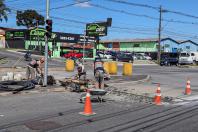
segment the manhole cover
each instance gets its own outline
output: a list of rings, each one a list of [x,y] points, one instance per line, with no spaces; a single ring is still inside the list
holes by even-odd
[[[33,121],[35,122],[31,122],[25,123],[25,126],[32,130],[42,130],[40,131],[45,130],[49,130],[61,127],[62,125],[52,121]]]

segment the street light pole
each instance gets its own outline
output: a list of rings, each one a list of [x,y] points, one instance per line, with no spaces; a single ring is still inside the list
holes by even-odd
[[[43,86],[47,86],[47,82],[48,70],[48,38],[45,34],[45,65],[44,70],[45,68],[44,75],[44,79]],[[50,0],[46,0],[46,20],[49,19],[49,14]]]

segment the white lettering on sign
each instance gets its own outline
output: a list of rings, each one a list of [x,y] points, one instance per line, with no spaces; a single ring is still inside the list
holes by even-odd
[[[101,28],[97,28],[96,31],[97,32],[102,32],[106,29],[103,27],[99,27]]]
[[[74,39],[76,38],[72,37],[60,36],[60,39],[63,40],[70,40],[71,41],[76,40]]]

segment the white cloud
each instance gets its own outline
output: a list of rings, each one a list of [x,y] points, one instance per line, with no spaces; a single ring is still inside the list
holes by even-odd
[[[76,6],[86,8],[90,7],[92,6],[88,3],[90,2],[86,2],[80,3],[83,1],[81,0],[76,0],[76,4],[77,2]]]

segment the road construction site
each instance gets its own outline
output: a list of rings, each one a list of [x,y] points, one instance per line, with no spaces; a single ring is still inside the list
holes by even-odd
[[[84,104],[80,102],[79,104],[82,92],[72,92],[67,86],[61,86],[60,80],[64,80],[66,78],[74,78],[77,73],[76,69],[72,72],[65,71],[65,62],[60,59],[51,59],[49,62],[49,75],[53,75],[57,83],[51,86],[43,87],[37,84],[34,89],[21,91],[16,94],[9,91],[0,91],[0,131],[79,131],[77,130],[86,131],[141,131],[145,130],[154,131],[158,131],[174,130],[177,128],[172,126],[161,128],[165,125],[169,124],[174,121],[179,121],[176,125],[181,127],[179,130],[187,130],[187,128],[182,127],[186,123],[181,119],[193,118],[189,121],[187,120],[187,124],[192,126],[190,131],[196,130],[196,126],[190,123],[197,119],[191,117],[197,113],[198,86],[197,77],[198,67],[177,67],[173,66],[169,67],[161,67],[153,63],[134,63],[132,69],[132,76],[123,76],[123,63],[117,62],[117,74],[111,75],[111,79],[105,81],[103,89],[108,93],[103,97],[105,102],[92,101],[94,115],[90,117],[84,117],[78,114],[79,112],[83,111]],[[16,61],[24,54],[16,52],[2,51],[0,54],[6,56],[4,63],[0,65],[0,77],[7,75],[7,72],[14,72],[14,74],[21,74],[23,78],[25,75],[25,69],[27,62],[22,59],[15,65]],[[87,73],[87,79],[91,80],[86,86],[89,88],[94,88],[95,84],[93,70],[93,62],[89,61],[85,61],[85,69]],[[160,103],[154,101],[156,94],[156,89],[160,87],[160,96],[161,94],[160,106],[154,104]],[[185,94],[187,80],[190,80],[190,85],[191,91],[190,95]],[[32,56],[38,59],[40,56]]]

